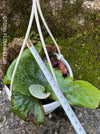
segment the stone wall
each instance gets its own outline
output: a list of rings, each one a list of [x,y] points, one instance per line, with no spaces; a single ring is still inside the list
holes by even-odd
[[[0,3],[0,16],[4,15],[5,13],[7,16],[7,13],[8,15],[11,10],[11,8],[7,5],[9,4],[9,0],[1,0]]]
[[[32,1],[23,0],[17,1],[19,0],[1,0],[0,3],[0,17],[1,21],[3,16],[3,15],[7,15],[8,27],[8,34],[10,37],[8,38],[17,37],[23,36],[24,37],[28,23],[31,11],[31,9]],[[70,16],[70,14],[68,11],[69,17],[68,15],[64,16],[64,14],[62,10],[62,14],[59,14],[58,12],[58,17],[56,13],[63,9],[63,7],[67,5],[69,1],[70,5],[80,0],[48,0],[50,1],[44,0],[40,0],[44,15],[46,19],[46,20],[50,27],[53,31],[56,36],[56,29],[57,29],[58,34],[61,29],[60,26],[63,27],[61,22],[61,18],[63,22],[67,17],[69,20]],[[83,8],[87,11],[92,9],[99,10],[100,10],[100,4],[99,0],[91,1],[90,2],[86,0],[81,0],[79,1],[83,3]],[[36,29],[35,23],[33,23],[33,25],[32,30],[38,31]],[[2,21],[0,23],[0,29],[2,33]],[[69,10],[68,7],[66,9],[66,10],[64,9],[64,11],[66,11]],[[79,15],[78,13],[77,16]],[[46,34],[48,33],[43,33]],[[11,40],[10,38],[9,41]],[[66,23],[65,21],[64,23]],[[66,26],[66,24],[64,25]],[[56,28],[57,26],[58,28]],[[66,27],[64,28],[66,29]],[[74,11],[74,8],[73,9]]]
[[[50,4],[53,14],[56,14],[56,11],[62,9],[62,6],[63,0],[50,0],[49,4]]]

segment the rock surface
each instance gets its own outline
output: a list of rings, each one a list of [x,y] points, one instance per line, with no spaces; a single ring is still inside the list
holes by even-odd
[[[62,109],[63,108],[59,108],[54,111],[54,112],[49,115],[48,114],[45,118],[45,124],[43,125],[35,126],[31,123],[29,123],[25,122],[18,117],[18,116],[11,112],[10,111],[11,106],[9,101],[8,100],[4,90],[0,94],[0,134],[76,134],[76,133],[73,128],[67,117]],[[74,110],[76,114],[83,126],[87,132],[87,134],[100,134],[100,109],[94,110],[90,110],[78,107],[74,107]]]
[[[100,11],[100,0],[89,1],[85,0],[82,6],[84,7],[82,8],[86,8],[85,9],[93,11],[93,10],[98,11]]]

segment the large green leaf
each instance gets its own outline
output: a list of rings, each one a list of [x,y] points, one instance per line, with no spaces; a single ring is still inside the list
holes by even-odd
[[[65,97],[69,100],[71,105],[78,105],[92,109],[94,109],[98,107],[100,103],[100,91],[98,89],[88,82],[80,80],[76,80],[78,81],[75,81],[71,83],[70,84],[68,88],[68,94],[64,93]]]
[[[32,55],[29,49],[26,49],[23,53],[22,55],[18,66],[17,69],[14,79],[13,85],[13,89],[14,91],[18,91],[24,95],[26,95],[31,96],[31,95],[28,89],[29,89],[29,86],[33,84],[38,84],[37,74],[38,75],[39,75],[38,72],[40,69],[38,65]],[[6,75],[4,79],[4,83],[6,84],[10,84],[12,75],[16,62],[17,59],[15,59],[12,63],[10,67],[9,67]],[[36,45],[36,48],[38,51],[40,55],[42,55],[41,53],[42,49],[42,46],[40,42]]]
[[[74,105],[78,105],[86,107],[92,109],[94,109],[98,107],[100,102],[100,91],[92,85],[90,83],[83,81],[73,81],[73,78],[69,77],[68,77],[64,79],[60,70],[56,70],[54,69],[55,74],[57,78],[58,83],[61,90],[67,99],[69,103],[69,104]],[[17,69],[16,75],[15,75],[13,87],[13,91],[17,91],[24,95],[32,96],[31,95],[29,91],[29,86],[33,84],[38,84],[44,86],[46,90],[46,92],[50,92],[50,98],[57,100],[57,98],[53,91],[52,90],[44,75],[33,57],[29,50],[25,50],[22,55],[21,60]],[[12,75],[13,69],[15,65],[16,59],[11,65],[8,70],[4,80],[5,85],[6,84],[10,84],[11,77]],[[38,43],[37,48],[41,48],[41,44],[39,44]],[[49,70],[50,70],[47,62],[45,62],[46,65]]]
[[[14,112],[20,117],[24,120],[26,121],[30,121],[34,123],[35,124],[40,124],[44,123],[44,113],[42,107],[40,105],[39,100],[31,96],[27,96],[23,95],[16,91],[13,91],[11,102],[12,106],[13,106],[11,110],[12,111]]]

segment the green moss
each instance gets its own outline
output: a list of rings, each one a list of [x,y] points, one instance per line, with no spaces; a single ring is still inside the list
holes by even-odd
[[[40,40],[39,33],[38,35],[35,31],[31,31],[33,32],[30,32],[29,36],[32,40],[36,40],[39,41]]]

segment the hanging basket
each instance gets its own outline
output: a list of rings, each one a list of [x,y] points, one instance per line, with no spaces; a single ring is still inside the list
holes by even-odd
[[[54,101],[54,102],[47,104],[43,105],[43,107],[45,114],[46,115],[52,112],[57,108],[61,105],[60,104],[59,101]],[[71,77],[73,77],[73,73],[71,68],[68,62],[63,58],[62,59],[63,64],[67,67],[68,72]],[[11,101],[11,91],[5,84],[4,86],[4,90],[5,90],[9,100]],[[59,55],[57,54],[56,53],[57,59],[60,59]]]

